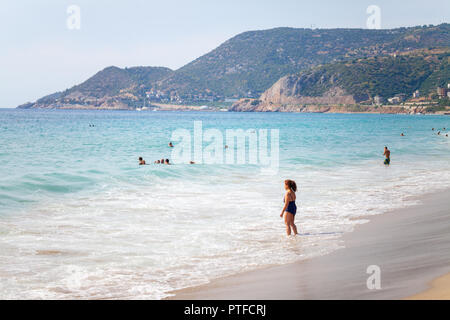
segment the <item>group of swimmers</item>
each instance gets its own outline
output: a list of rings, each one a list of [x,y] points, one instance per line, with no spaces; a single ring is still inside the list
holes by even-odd
[[[385,165],[389,165],[390,163],[390,150],[386,147],[385,146],[384,154],[386,158],[384,162]],[[444,127],[442,129],[437,131],[437,135],[441,135],[441,130],[444,131],[448,130]],[[405,136],[405,134],[403,133],[401,133],[400,136]],[[448,137],[448,133],[447,134],[446,132],[445,137]],[[432,131],[435,131],[435,129],[433,126]]]
[[[163,164],[170,165],[169,159],[162,159],[154,161],[155,164]]]
[[[385,156],[384,164],[387,165],[391,164],[390,163],[390,153],[391,153],[387,146],[385,146],[383,155]],[[443,128],[437,132],[437,135],[441,135],[441,130],[444,131],[446,131],[446,129],[445,127]],[[405,136],[404,133],[401,133],[401,136]],[[448,133],[447,134],[446,132],[445,137],[448,137]],[[435,131],[435,128],[432,128],[432,131]]]
[[[156,160],[155,159],[154,164],[161,164],[170,165],[173,163],[170,163],[169,159],[159,159],[161,160]],[[140,165],[147,165],[146,161],[141,157],[138,158],[139,164]],[[174,146],[172,142],[169,142],[168,146],[172,148],[174,147]],[[195,162],[194,161],[190,161],[189,164],[195,164]],[[228,147],[227,145],[226,148]]]
[[[171,165],[170,161],[171,160],[167,159],[162,158],[164,159],[159,159],[154,161],[154,164],[160,164]],[[146,161],[141,157],[138,158],[139,164],[140,165],[147,165]],[[173,143],[171,142],[170,141],[168,147],[174,147]]]
[[[437,135],[441,135],[441,130],[438,130]],[[442,127],[442,131],[445,131],[446,130],[445,126],[443,129]],[[401,133],[400,136],[405,136],[405,134],[403,133]],[[446,132],[445,137],[448,137],[448,133],[447,134]],[[432,128],[432,131],[435,131],[435,128]]]
[[[440,129],[437,133],[437,135],[441,135],[441,131]],[[445,126],[443,129],[442,127],[442,131],[446,131],[446,130]],[[444,135],[446,136],[444,137],[448,137],[448,133]],[[436,128],[432,128],[432,131],[436,130],[434,129]]]
[[[164,164],[169,165],[171,164],[169,160],[170,159],[159,159],[161,160],[156,160],[155,159],[154,164]],[[147,165],[146,161],[141,157],[139,157],[139,165]]]

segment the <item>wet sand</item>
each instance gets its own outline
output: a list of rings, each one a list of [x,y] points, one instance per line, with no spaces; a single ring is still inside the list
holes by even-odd
[[[358,225],[355,231],[344,235],[343,240],[346,247],[324,256],[289,264],[261,269],[215,280],[206,285],[175,291],[172,299],[288,299],[402,299],[408,297],[419,299],[448,299],[448,292],[450,284],[450,276],[433,280],[450,272],[450,189],[439,193],[422,196],[420,205],[400,209],[381,215],[371,217],[369,223]],[[368,276],[367,268],[372,265],[380,266],[381,289],[367,289]],[[296,223],[301,224],[301,215]],[[431,284],[434,288],[429,291]]]

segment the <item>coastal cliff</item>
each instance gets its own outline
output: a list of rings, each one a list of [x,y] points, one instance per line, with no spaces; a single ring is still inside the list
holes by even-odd
[[[429,98],[435,94],[436,87],[444,86],[450,83],[449,63],[450,53],[448,49],[421,51],[399,55],[368,58],[322,65],[299,73],[283,77],[276,82],[257,99],[241,99],[232,106],[231,111],[278,112],[365,112],[388,113],[433,113],[437,111],[447,111],[448,97],[439,98],[439,108],[431,108],[431,102]],[[411,99],[413,92],[424,95],[422,99]],[[385,104],[390,97],[396,97],[395,103]]]

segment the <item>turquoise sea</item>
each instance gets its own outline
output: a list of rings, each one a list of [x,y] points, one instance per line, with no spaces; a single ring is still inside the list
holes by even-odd
[[[450,138],[446,137],[450,123],[449,116],[350,114],[313,114],[267,113],[29,110],[0,109],[0,299],[26,298],[39,299],[101,298],[158,299],[166,297],[171,290],[205,283],[211,279],[271,265],[287,263],[328,253],[342,246],[342,234],[367,221],[366,217],[392,209],[417,203],[417,196],[430,192],[440,192],[450,187]],[[204,130],[215,129],[225,134],[227,129],[259,130],[264,129],[279,129],[279,165],[276,171],[263,171],[260,164],[176,164],[169,166],[152,164],[155,159],[172,158],[173,150],[167,147],[174,131],[181,129],[193,132],[194,121],[201,121]],[[280,217],[284,192],[283,181],[288,178],[295,180],[299,186],[297,223],[301,236],[287,238]],[[391,151],[391,166],[383,166],[383,148],[386,144]],[[140,167],[137,160],[141,155],[149,165]]]

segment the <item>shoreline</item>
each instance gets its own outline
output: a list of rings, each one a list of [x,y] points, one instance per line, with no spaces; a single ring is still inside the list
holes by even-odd
[[[290,300],[307,299],[448,299],[450,288],[450,235],[447,231],[450,227],[450,202],[448,196],[450,189],[420,196],[421,204],[393,210],[379,215],[364,217],[370,221],[364,224],[356,225],[354,231],[344,235],[341,239],[346,247],[326,255],[283,265],[267,267],[212,280],[208,284],[172,291],[167,299],[209,300],[248,299]],[[369,276],[366,269],[372,265],[380,266],[381,289],[369,290],[366,283]]]
[[[184,105],[175,105],[178,107],[166,107],[162,105],[153,104],[158,107],[155,111],[163,111],[194,112],[222,112],[245,113],[283,113],[306,114],[362,114],[385,115],[405,115],[428,116],[450,116],[450,112],[425,112],[421,113],[399,112],[390,112],[368,111],[340,111],[342,112],[336,111],[238,111],[229,109],[225,112],[219,108],[212,107],[208,109],[202,109],[198,106]],[[71,107],[49,108],[42,107],[32,108],[7,107],[0,109],[23,110],[66,110],[99,111],[138,111],[137,109],[127,108],[104,108],[82,107]],[[143,110],[140,112],[149,112],[154,110]]]
[[[206,103],[203,105],[181,104],[159,103],[155,102],[148,105],[148,110],[140,110],[126,106],[106,106],[98,107],[90,105],[67,105],[56,107],[52,106],[26,107],[19,106],[11,109],[26,110],[65,110],[122,111],[171,111],[194,112],[224,112],[247,113],[291,113],[324,114],[374,114],[379,115],[383,114],[404,115],[427,115],[446,116],[450,115],[450,105],[447,110],[431,111],[411,109],[411,106],[395,105],[385,105],[375,108],[370,105],[358,105],[361,110],[353,110],[352,106],[330,105],[309,105],[301,109],[284,109],[276,108],[272,110],[238,109],[232,107],[226,107],[210,106]]]

